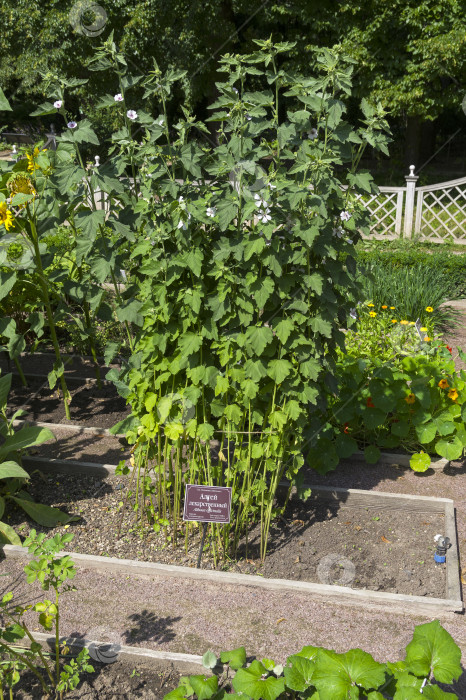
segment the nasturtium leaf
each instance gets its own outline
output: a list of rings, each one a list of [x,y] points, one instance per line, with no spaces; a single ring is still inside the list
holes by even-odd
[[[273,676],[269,676],[265,666],[257,660],[254,660],[248,668],[242,668],[238,670],[232,682],[233,688],[238,692],[242,692],[249,696],[252,700],[275,700],[285,689],[285,678],[277,678]]]
[[[303,692],[307,690],[311,683],[312,676],[315,668],[315,663],[304,657],[298,655],[295,655],[288,657],[287,662],[292,664],[284,669],[284,674],[287,687],[296,692]]]
[[[237,670],[241,668],[245,665],[246,661],[246,652],[244,647],[240,647],[230,651],[222,652],[220,656],[221,663],[228,664],[232,669]]]
[[[207,669],[213,669],[217,664],[217,656],[211,651],[207,651],[203,656],[202,658],[202,662],[203,666]]]
[[[422,472],[426,471],[429,467],[431,463],[431,457],[427,454],[422,452],[420,453],[416,453],[411,456],[410,461],[410,467],[416,472]]]
[[[432,622],[416,626],[413,635],[413,639],[406,648],[406,654],[405,663],[408,670],[419,676],[428,677],[432,673],[437,682],[446,683],[451,683],[459,678],[462,672],[461,661],[461,651],[449,633],[443,628],[437,619]]]
[[[358,449],[358,445],[355,439],[349,435],[341,433],[336,436],[335,441],[335,447],[339,457],[343,458],[347,458],[352,456]]]
[[[391,431],[395,436],[400,437],[405,437],[409,434],[410,428],[409,423],[401,418],[398,422],[393,422],[391,426]]]
[[[458,459],[462,456],[463,452],[463,446],[462,442],[459,437],[455,435],[452,439],[448,440],[442,439],[437,441],[435,445],[435,449],[438,454],[448,460],[454,460]]]
[[[216,676],[206,677],[202,675],[197,675],[195,676],[189,676],[189,682],[194,691],[195,695],[197,696],[197,700],[209,700],[218,688],[218,677]]]
[[[351,697],[350,693],[356,684],[366,690],[378,689],[385,679],[386,666],[375,661],[371,655],[359,649],[354,649],[342,654],[338,654],[332,651],[321,650],[317,656],[315,669],[313,674],[312,681],[319,693],[320,700],[346,700]],[[358,692],[354,697],[360,697]]]
[[[302,650],[296,654],[292,655],[292,657],[288,657],[287,661],[292,658],[296,656],[301,656],[312,661],[314,661],[316,658],[320,649],[320,647],[309,645],[307,645],[302,648]]]
[[[365,448],[364,453],[365,458],[366,462],[370,464],[374,464],[378,462],[381,456],[381,453],[378,447],[374,445],[370,445]]]
[[[187,697],[190,697],[186,694],[186,690],[184,688],[179,686],[165,695],[163,700],[182,700]]]
[[[432,422],[425,424],[416,426],[415,429],[418,439],[421,444],[427,444],[431,442],[435,439],[437,432],[437,426]]]

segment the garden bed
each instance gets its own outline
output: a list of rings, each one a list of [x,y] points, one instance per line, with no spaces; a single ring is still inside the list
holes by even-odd
[[[446,531],[444,512],[430,508],[433,498],[398,504],[386,496],[375,502],[372,493],[365,504],[363,496],[348,503],[346,496],[333,493],[333,498],[322,500],[317,494],[306,503],[292,498],[283,518],[278,519],[271,527],[269,550],[266,561],[261,565],[258,551],[260,534],[256,528],[250,533],[247,552],[245,542],[241,541],[236,562],[230,559],[214,562],[210,549],[205,553],[202,565],[204,569],[259,575],[266,578],[347,585],[352,588],[414,596],[441,598],[449,597],[446,591],[445,566],[434,564],[434,535]],[[58,507],[81,517],[80,521],[66,527],[75,535],[72,545],[73,552],[195,568],[199,549],[199,528],[194,524],[186,552],[182,534],[177,550],[167,545],[164,535],[147,529],[143,537],[135,522],[132,507],[125,505],[126,477],[110,476],[104,479],[82,474],[32,474],[30,492],[37,501]],[[21,536],[26,536],[32,526],[21,511],[12,511],[8,521]],[[45,530],[50,536],[64,529],[60,527],[55,530]],[[329,555],[334,555],[334,561],[328,560]],[[456,553],[456,536],[453,549]]]
[[[95,381],[85,381],[67,377],[67,385],[72,398],[70,405],[71,419],[67,421],[61,393],[57,388],[50,390],[46,377],[34,377],[29,380],[29,387],[23,387],[18,378],[14,376],[8,404],[10,408],[15,409],[22,407],[27,413],[27,420],[66,425],[78,424],[87,427],[92,427],[108,429],[130,414],[130,409],[123,398],[119,396],[113,385],[105,383],[100,389]]]

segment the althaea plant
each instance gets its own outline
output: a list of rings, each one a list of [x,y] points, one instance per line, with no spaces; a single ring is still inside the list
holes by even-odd
[[[370,173],[357,171],[366,146],[386,152],[388,129],[382,108],[362,102],[362,123],[357,127],[345,121],[345,99],[350,95],[352,66],[339,50],[323,50],[319,56],[320,74],[312,78],[284,73],[279,59],[292,45],[258,41],[258,50],[249,56],[225,56],[219,65],[226,78],[217,85],[219,96],[210,119],[216,129],[216,143],[211,143],[209,128],[183,109],[184,118],[170,126],[167,113],[173,84],[183,78],[183,72],[162,74],[156,63],[149,76],[131,75],[111,35],[91,62],[91,69],[107,71],[115,93],[103,96],[97,106],[115,110],[121,126],[108,143],[108,160],[100,168],[85,169],[79,145],[98,142],[88,120],[67,121],[66,98],[74,83],[53,84],[51,98],[36,113],[60,112],[68,125],[54,157],[54,171],[49,181],[61,205],[50,203],[56,223],[69,222],[74,232],[76,263],[85,265],[85,278],[76,286],[96,310],[104,303],[97,286],[110,276],[115,288],[113,312],[126,327],[131,356],[120,372],[109,375],[132,406],[132,419],[117,427],[134,444],[137,469],[137,509],[149,516],[154,527],[170,527],[170,537],[178,538],[184,482],[233,486],[233,516],[230,528],[212,528],[213,544],[235,542],[254,520],[261,519],[261,555],[265,554],[278,484],[284,476],[294,482],[303,462],[303,449],[309,438],[309,414],[325,404],[323,386],[332,382],[337,347],[343,345],[342,331],[350,311],[349,289],[354,283],[353,246],[362,232],[369,232],[368,214],[357,195],[376,191]],[[120,296],[115,273],[129,257],[133,283]],[[108,362],[120,349],[112,343],[105,356]],[[105,196],[107,212],[99,209],[100,192]]]

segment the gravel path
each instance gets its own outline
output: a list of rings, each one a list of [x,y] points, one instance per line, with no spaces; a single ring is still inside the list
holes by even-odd
[[[379,660],[395,660],[402,657],[402,651],[409,640],[415,625],[430,620],[420,616],[346,606],[312,599],[302,594],[262,591],[225,585],[219,587],[203,582],[194,582],[181,579],[146,578],[135,576],[119,576],[87,570],[79,572],[75,580],[77,590],[63,598],[63,634],[90,637],[105,634],[107,639],[150,648],[201,654],[211,647],[215,652],[244,644],[249,654],[266,655],[281,661],[305,644],[322,645],[341,651],[357,646],[369,651]],[[457,510],[459,544],[463,554],[463,567],[466,556],[466,463],[457,463],[448,471],[419,475],[409,470],[348,463],[325,478],[325,483],[370,490],[440,496],[454,498]],[[23,601],[31,599],[34,588],[22,582],[22,565],[17,562],[3,561],[0,572],[9,574],[2,580],[2,591],[13,590]],[[460,646],[466,659],[466,627],[463,615],[449,614],[441,621]],[[466,698],[466,678],[458,683],[457,691],[462,699]]]

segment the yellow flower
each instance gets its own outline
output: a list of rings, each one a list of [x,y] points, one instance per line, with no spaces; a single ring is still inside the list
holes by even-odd
[[[397,320],[395,319],[391,319],[392,324],[393,323],[397,323]]]
[[[382,305],[381,307],[382,309],[386,309],[389,307],[386,305]]]
[[[29,194],[36,195],[36,191],[31,180],[30,176],[25,173],[21,172],[16,173],[12,174],[7,183],[7,187],[11,195],[13,196],[17,194]]]
[[[409,322],[410,327],[411,326],[415,325],[415,322],[411,322],[413,321]]]
[[[428,331],[427,330],[427,327],[421,327],[420,330],[424,332]]]
[[[426,306],[426,311],[430,313],[434,311],[433,307],[429,306],[427,308]]]
[[[393,310],[397,307],[391,306],[390,305],[390,309]]]
[[[409,325],[409,321],[405,320],[401,320],[400,323],[402,325]]]
[[[404,400],[409,404],[413,404],[415,401],[415,395],[412,393],[410,393]]]
[[[424,339],[425,342],[430,342],[431,340],[431,338],[429,336],[425,336]]]
[[[369,315],[372,317],[374,317],[378,314],[376,312],[372,311],[370,313],[369,311]]]
[[[7,204],[3,201],[4,202],[0,202],[0,225],[4,225],[7,231],[13,224],[13,217],[11,211],[7,208]]]
[[[26,154],[26,156],[28,160],[28,171],[33,172],[37,169],[39,169],[39,166],[35,164],[35,158],[39,157],[40,152],[39,148],[36,146],[32,154]],[[44,152],[48,149],[42,149],[43,153]]]
[[[438,385],[441,389],[445,389],[449,387],[448,380],[444,378],[445,379],[441,379],[438,383]]]
[[[458,393],[456,389],[454,388],[452,388],[448,393],[448,397],[454,401],[458,398]]]
[[[375,305],[372,303],[371,303],[366,304],[370,307],[374,307]]]

